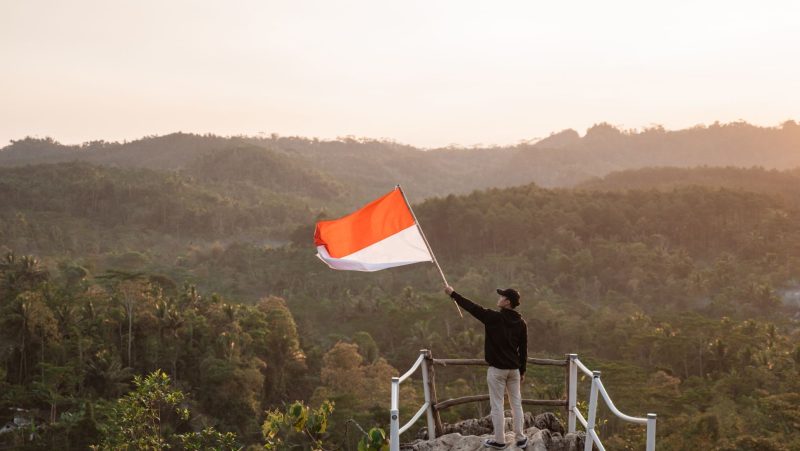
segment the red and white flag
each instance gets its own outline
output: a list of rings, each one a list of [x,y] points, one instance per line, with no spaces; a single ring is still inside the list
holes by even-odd
[[[421,262],[430,262],[434,260],[400,189],[396,189],[353,213],[337,220],[323,221],[317,223],[315,233],[315,243],[318,251],[317,256],[331,268],[339,270],[374,271]]]

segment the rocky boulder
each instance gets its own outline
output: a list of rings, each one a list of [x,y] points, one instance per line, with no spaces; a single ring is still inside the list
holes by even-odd
[[[418,433],[418,439],[413,442],[401,445],[401,450],[412,451],[485,451],[483,444],[485,440],[493,437],[492,430],[491,417],[487,416],[482,418],[465,420],[457,423],[444,425],[444,434],[434,440],[427,440],[427,432],[424,428]],[[536,451],[583,451],[585,436],[584,432],[570,433],[566,434],[563,426],[551,412],[533,416],[530,412],[525,412],[524,433],[529,439],[527,450]],[[511,450],[515,449],[511,421],[510,412],[506,412],[506,443],[513,444],[505,449]]]

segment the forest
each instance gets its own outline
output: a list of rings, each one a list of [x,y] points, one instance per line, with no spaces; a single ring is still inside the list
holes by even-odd
[[[342,214],[393,186],[378,168],[409,153],[407,173],[424,161],[463,152],[451,175],[433,167],[405,186],[419,198],[413,207],[451,284],[464,295],[491,307],[497,286],[516,286],[523,295],[520,310],[529,327],[529,355],[556,359],[573,352],[602,373],[605,385],[620,410],[633,415],[658,412],[658,449],[800,450],[800,219],[796,175],[787,156],[777,170],[732,167],[650,168],[585,176],[576,187],[546,188],[529,180],[493,188],[489,180],[470,180],[468,169],[489,150],[439,149],[429,155],[392,143],[325,143],[276,137],[232,140],[188,135],[168,138],[180,144],[148,155],[161,160],[149,167],[126,152],[163,146],[165,137],[128,144],[94,143],[70,151],[51,141],[49,151],[40,142],[20,141],[11,146],[34,146],[42,159],[0,169],[0,426],[18,420],[20,426],[0,435],[0,446],[18,449],[156,448],[197,449],[356,449],[373,428],[388,429],[389,379],[408,368],[421,348],[448,358],[477,358],[483,354],[482,328],[470,318],[461,319],[441,288],[441,279],[432,264],[421,264],[369,274],[331,271],[314,257],[313,222]],[[606,138],[632,143],[661,134],[674,140],[746,130],[764,136],[797,133],[795,124],[764,131],[739,124],[693,131],[628,134],[602,127],[583,138],[569,133],[551,137],[548,146],[571,153]],[[483,393],[486,385],[479,369],[449,368],[436,374],[440,398]],[[643,449],[644,429],[621,423],[602,409],[599,432],[608,449]],[[523,390],[526,397],[552,399],[563,397],[563,372],[532,367]],[[487,415],[487,404],[457,406],[442,413],[447,422]],[[404,386],[402,415],[413,413],[422,395],[419,380]],[[359,167],[346,158],[347,152],[375,154]],[[545,149],[498,149],[516,158]],[[323,165],[302,164],[338,146]],[[86,158],[60,160],[65,152],[87,154]],[[11,161],[8,149],[0,151],[0,161]],[[304,433],[292,430],[302,420]]]

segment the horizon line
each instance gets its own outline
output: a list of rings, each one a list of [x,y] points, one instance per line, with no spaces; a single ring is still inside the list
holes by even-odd
[[[180,130],[162,134],[143,135],[132,139],[126,138],[114,140],[97,139],[73,143],[63,142],[52,136],[27,135],[20,139],[9,138],[5,145],[0,149],[2,151],[18,142],[28,140],[51,141],[56,144],[68,147],[85,147],[92,144],[101,142],[112,145],[122,145],[147,139],[152,139],[181,134],[203,137],[214,137],[226,139],[242,138],[267,140],[290,139],[301,139],[310,141],[329,142],[345,142],[352,141],[360,143],[377,143],[398,145],[424,151],[450,149],[459,149],[470,150],[500,148],[511,148],[527,145],[534,145],[544,140],[562,133],[572,131],[576,133],[580,139],[585,138],[593,128],[606,127],[619,131],[621,135],[631,136],[655,131],[665,133],[742,125],[764,129],[782,129],[787,125],[799,125],[796,119],[786,119],[775,125],[761,125],[742,119],[728,122],[721,122],[717,120],[708,124],[702,123],[683,128],[666,129],[662,124],[653,123],[648,126],[627,128],[619,124],[612,124],[607,121],[596,122],[582,134],[575,129],[570,127],[551,132],[548,136],[525,139],[521,138],[515,143],[498,144],[494,143],[489,144],[477,143],[468,145],[457,143],[452,143],[442,146],[421,146],[400,142],[393,138],[350,135],[339,135],[334,138],[281,133],[260,131],[252,134],[245,133],[227,134],[211,132],[184,131]]]

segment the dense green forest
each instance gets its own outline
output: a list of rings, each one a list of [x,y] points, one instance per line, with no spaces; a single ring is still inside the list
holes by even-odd
[[[245,142],[191,156],[168,172],[119,164],[77,162],[0,168],[0,426],[17,416],[34,422],[0,436],[0,444],[29,449],[84,449],[91,444],[114,449],[121,441],[150,437],[146,431],[124,432],[139,400],[151,392],[163,394],[165,408],[157,438],[178,449],[194,446],[264,446],[280,413],[298,399],[310,406],[307,417],[328,416],[327,429],[315,435],[330,449],[354,449],[363,429],[388,426],[389,378],[408,368],[422,347],[446,357],[480,357],[483,331],[475,320],[459,318],[432,265],[424,264],[367,274],[331,271],[315,258],[312,239],[315,218],[343,213],[371,190],[355,191],[331,169],[324,171],[297,163],[310,155],[298,149],[296,157],[273,143],[289,138],[274,137],[269,147]],[[431,198],[413,207],[449,279],[458,291],[489,306],[496,286],[516,286],[523,293],[521,312],[528,323],[530,355],[558,357],[574,351],[594,369],[599,369],[616,404],[627,414],[659,413],[659,449],[800,449],[800,213],[792,172],[702,168],[692,170],[656,169],[617,174],[577,189],[546,189],[531,185]],[[485,392],[485,383],[479,369],[447,368],[436,371],[440,398]],[[609,449],[643,449],[644,429],[623,425],[602,409],[600,434]],[[533,367],[524,387],[526,397],[557,398],[563,394],[563,372]],[[473,404],[444,411],[446,422],[488,414],[487,405]],[[402,416],[413,412],[421,399],[418,381],[404,386]],[[117,152],[117,144],[95,143],[80,152]],[[432,193],[447,186],[448,175],[440,173],[428,182]],[[577,145],[565,134],[562,145]],[[773,133],[789,133],[790,124]]]
[[[16,168],[0,168],[0,196],[4,199],[0,211],[0,242],[11,248],[47,255],[92,255],[122,249],[140,251],[189,243],[246,236],[251,240],[285,241],[297,224],[310,222],[318,212],[311,206],[327,200],[337,206],[335,184],[314,177],[307,171],[284,172],[274,178],[281,182],[255,180],[242,173],[239,178],[217,179],[214,174],[226,171],[226,167],[214,163],[213,153],[198,162],[198,176],[159,172],[147,169],[126,169],[77,163],[67,163]],[[241,149],[252,159],[252,167],[269,167],[269,161],[257,158],[264,150]]]

